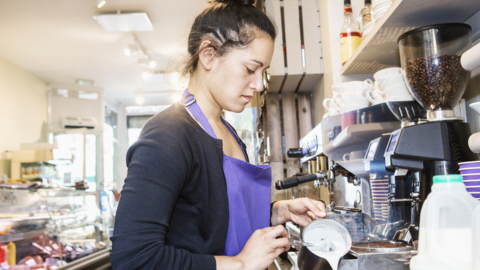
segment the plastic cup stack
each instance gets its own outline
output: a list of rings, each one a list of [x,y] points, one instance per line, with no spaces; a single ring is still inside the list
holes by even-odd
[[[460,174],[462,175],[464,184],[465,184],[467,190],[473,197],[479,199],[480,201],[480,161],[474,161],[472,162],[467,162],[459,163],[460,169]]]

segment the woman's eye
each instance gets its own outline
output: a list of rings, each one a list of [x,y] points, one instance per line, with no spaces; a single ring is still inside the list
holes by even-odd
[[[252,70],[247,67],[248,68],[246,68],[248,73],[250,74],[254,74],[256,72]]]

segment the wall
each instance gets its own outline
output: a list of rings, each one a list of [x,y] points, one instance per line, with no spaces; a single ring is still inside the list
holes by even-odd
[[[30,143],[35,142],[40,138],[43,123],[47,121],[47,100],[46,91],[47,83],[3,58],[0,57],[0,156],[0,173],[10,175],[10,166],[9,155],[4,151],[11,150],[19,150],[20,143]]]

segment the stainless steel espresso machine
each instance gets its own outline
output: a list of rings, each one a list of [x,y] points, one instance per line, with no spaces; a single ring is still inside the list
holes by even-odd
[[[335,220],[344,225],[352,236],[353,245],[350,251],[340,262],[339,270],[352,269],[362,270],[373,269],[409,269],[409,259],[416,254],[419,226],[419,219],[422,205],[431,190],[433,175],[459,174],[458,163],[479,159],[468,147],[468,139],[471,134],[470,125],[453,113],[453,107],[458,104],[465,90],[470,74],[462,68],[459,56],[471,47],[470,26],[463,24],[442,24],[415,29],[400,36],[399,43],[402,71],[405,81],[416,101],[387,102],[326,118],[304,138],[299,141],[302,151],[301,164],[309,169],[309,174],[287,178],[276,182],[277,189],[289,188],[308,181],[316,181],[316,187],[324,186],[328,188],[327,209],[327,217]],[[331,269],[328,264],[313,266],[302,261],[302,252],[309,252],[303,247],[298,255],[298,267],[302,270]]]

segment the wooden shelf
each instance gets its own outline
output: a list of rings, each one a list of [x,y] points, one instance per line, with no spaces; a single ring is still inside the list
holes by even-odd
[[[464,22],[477,12],[480,8],[480,1],[476,0],[395,0],[385,14],[377,21],[375,26],[341,70],[341,75],[354,74],[372,74],[382,69],[394,66],[400,66],[400,61],[398,51],[397,38],[405,32],[418,27],[441,23]]]

